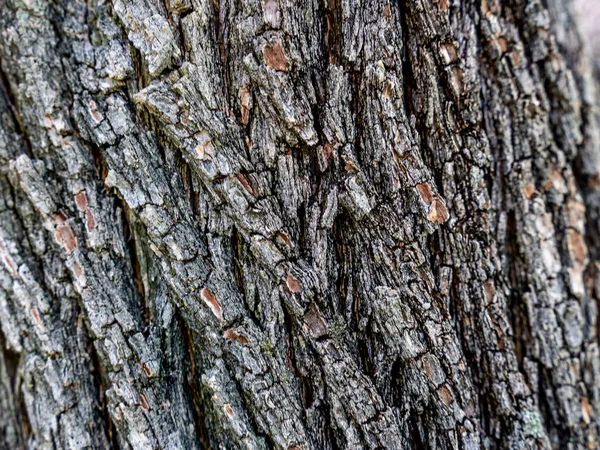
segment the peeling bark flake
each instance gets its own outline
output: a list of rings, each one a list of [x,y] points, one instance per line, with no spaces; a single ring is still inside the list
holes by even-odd
[[[301,286],[298,280],[293,277],[289,272],[286,279],[286,285],[289,291],[293,293],[300,293],[301,291]]]
[[[245,87],[240,88],[239,93],[241,109],[242,123],[247,126],[249,119],[249,115],[251,106],[250,105],[250,101],[251,99],[249,89],[246,85]]]
[[[80,211],[84,211],[87,209],[88,205],[87,196],[85,192],[86,191],[82,191],[77,194],[76,194],[74,198],[77,206]]]
[[[221,306],[212,292],[207,288],[203,288],[201,291],[201,297],[205,304],[210,308],[213,313],[219,320],[223,320],[223,312]]]
[[[77,240],[69,225],[66,217],[62,213],[58,213],[53,216],[55,220],[56,227],[54,235],[56,242],[60,245],[66,250],[67,254],[71,254],[77,247]]]
[[[574,230],[569,230],[568,241],[569,250],[571,255],[575,261],[582,265],[584,264],[587,256],[587,248],[583,238],[580,233]]]
[[[432,202],[430,209],[430,211],[428,216],[428,220],[432,222],[441,224],[447,221],[449,217],[448,212],[442,200],[435,198]]]
[[[433,193],[432,193],[430,185],[427,183],[420,183],[422,184],[417,184],[417,188],[422,198],[425,203],[430,204],[433,200]]]
[[[88,232],[88,233],[92,233],[95,230],[96,224],[94,216],[91,210],[88,208],[85,213],[86,223],[86,228]]]
[[[231,328],[224,331],[223,336],[224,338],[230,340],[234,340],[242,344],[248,344],[248,339],[244,336],[238,333],[234,330]]]

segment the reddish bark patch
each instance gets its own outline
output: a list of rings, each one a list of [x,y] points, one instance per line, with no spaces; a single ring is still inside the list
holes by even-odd
[[[301,286],[297,279],[295,279],[289,272],[286,279],[286,285],[289,291],[293,293],[297,293],[301,292]]]
[[[582,415],[585,423],[589,425],[591,421],[592,408],[587,398],[583,397],[581,402],[582,404]]]
[[[235,175],[237,176],[236,177],[240,182],[248,193],[254,197],[256,197],[255,193],[248,180],[243,174],[239,173]]]
[[[280,71],[287,71],[290,66],[281,46],[277,41],[271,44],[266,46],[264,50],[264,56],[267,66],[273,69]]]
[[[151,377],[152,373],[150,369],[147,365],[148,364],[142,363],[141,365],[144,372],[147,377]]]
[[[231,418],[233,418],[235,415],[233,410],[229,404],[225,404],[224,406],[224,410],[227,415]]]
[[[501,36],[501,37],[498,38],[498,44],[502,52],[502,53],[506,53],[508,50],[508,42],[506,38]]]
[[[323,147],[323,155],[326,160],[333,154],[333,146],[332,144],[327,142]]]
[[[447,406],[450,406],[454,400],[452,394],[448,388],[444,385],[442,385],[439,389],[438,391],[441,399]]]
[[[244,86],[244,87],[240,88],[239,93],[241,108],[242,122],[245,126],[249,121],[250,103],[250,95],[248,87]]]
[[[238,333],[234,330],[231,328],[225,331],[223,335],[224,338],[230,340],[234,340],[240,343],[245,345],[249,342],[247,338],[244,336]]]
[[[66,250],[67,254],[71,254],[77,247],[77,240],[73,232],[68,224],[67,219],[62,213],[58,213],[53,216],[55,220],[56,226],[54,235],[56,242],[60,245]]]
[[[37,324],[41,326],[42,322],[38,312],[35,308],[31,308],[30,313],[31,311],[32,316]]]
[[[417,184],[417,188],[422,198],[427,204],[431,204],[433,200],[433,193],[432,193],[430,185],[427,183],[423,183],[421,184]]]
[[[86,228],[89,233],[93,232],[96,226],[95,218],[94,217],[90,209],[88,208],[85,213],[86,221]]]
[[[490,13],[488,5],[486,0],[482,0],[481,3],[481,9],[484,15],[488,15],[487,14],[489,11]]]
[[[511,58],[514,65],[517,66],[518,66],[521,60],[521,58],[518,51],[514,51]]]
[[[87,209],[88,205],[87,197],[85,191],[82,191],[77,194],[76,194],[74,198],[77,206],[80,211],[84,211]]]
[[[151,408],[150,407],[146,398],[144,394],[140,392],[139,396],[140,404],[141,408],[145,411],[147,411]]]
[[[201,298],[219,320],[223,320],[223,312],[221,306],[212,292],[207,288],[203,288],[201,291]]]
[[[4,264],[7,268],[11,274],[17,278],[21,278],[20,277],[17,270],[16,264],[15,264],[13,259],[7,254],[4,254],[2,258]]]
[[[79,278],[83,274],[83,270],[79,264],[77,263],[76,262],[73,266],[73,271],[76,277]]]
[[[278,240],[281,240],[287,247],[292,248],[294,247],[294,245],[292,241],[290,239],[286,232],[280,231],[277,236]]]
[[[433,381],[434,376],[429,359],[428,358],[424,358],[423,361],[423,366],[426,374],[429,379]]]

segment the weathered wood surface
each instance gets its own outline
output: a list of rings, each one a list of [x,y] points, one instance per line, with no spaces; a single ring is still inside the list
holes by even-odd
[[[559,0],[399,0],[242,0],[0,0],[0,407],[0,448],[265,449],[470,449],[597,448],[600,431],[600,360],[597,330],[597,303],[600,293],[600,120],[593,69],[576,27],[572,6]]]

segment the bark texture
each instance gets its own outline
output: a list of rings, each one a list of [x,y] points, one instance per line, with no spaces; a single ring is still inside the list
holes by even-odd
[[[600,435],[600,365],[596,308],[600,295],[600,119],[593,70],[576,27],[571,4],[551,0],[0,0],[0,448],[71,449],[551,449],[595,449]]]

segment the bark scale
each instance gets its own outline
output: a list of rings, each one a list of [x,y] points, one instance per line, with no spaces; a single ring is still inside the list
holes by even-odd
[[[600,356],[598,352],[597,303],[600,292],[600,126],[594,72],[578,34],[571,5],[554,0],[413,1],[257,0],[3,0],[0,4],[0,360],[0,447],[17,448],[421,449],[596,448],[600,431]]]

